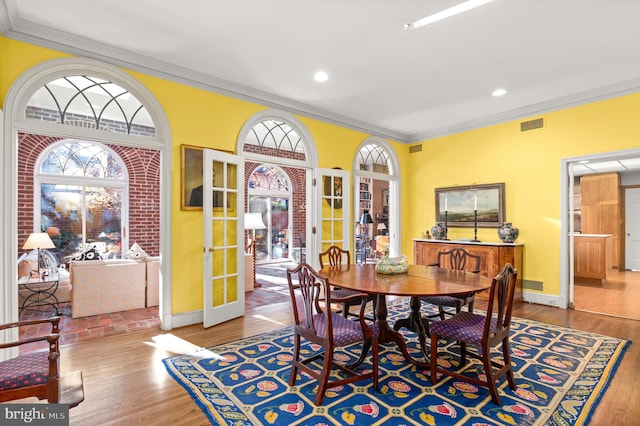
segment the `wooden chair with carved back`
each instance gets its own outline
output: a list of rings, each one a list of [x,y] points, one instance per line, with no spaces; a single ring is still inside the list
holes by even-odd
[[[350,252],[334,245],[331,246],[325,251],[319,254],[319,259],[320,269],[324,268],[324,266],[330,266],[349,265],[351,259]],[[341,287],[334,287],[332,293],[335,298],[343,298],[359,292],[354,290],[339,288]],[[355,300],[353,301],[342,303],[342,314],[346,319],[349,315],[356,316],[358,315],[354,313],[350,313],[350,307],[359,305],[361,301]],[[376,297],[373,295],[367,295],[367,302],[372,301],[375,313],[375,309]]]
[[[13,329],[47,323],[51,325],[50,331],[41,333],[33,337],[25,337],[9,342],[0,344],[0,349],[27,347],[29,349],[21,351],[17,357],[0,362],[0,402],[33,397],[40,399],[45,399],[50,403],[68,404],[70,407],[74,407],[84,400],[83,382],[81,372],[77,371],[64,375],[60,375],[59,360],[60,356],[59,345],[60,334],[59,325],[60,317],[56,316],[50,318],[16,322],[0,325],[0,331]],[[38,349],[33,346],[39,342],[46,342],[47,350]]]
[[[335,298],[334,294],[328,279],[321,277],[309,264],[301,263],[295,268],[286,271],[294,315],[294,348],[292,366],[289,381],[289,386],[294,386],[301,370],[318,381],[318,389],[314,401],[315,405],[321,405],[327,389],[343,386],[361,380],[372,379],[374,389],[378,390],[378,341],[379,329],[375,324],[365,321],[364,313],[366,306],[366,293],[356,293],[344,298]],[[334,360],[334,349],[348,346],[362,342],[362,351],[360,359],[350,364]],[[329,309],[330,303],[342,303],[360,301],[360,309],[357,321],[352,321]],[[321,351],[315,353],[305,359],[300,356],[305,352],[302,347],[302,339],[322,347]],[[371,366],[362,372],[355,371],[368,352],[372,348]],[[332,368],[342,373],[338,378],[331,374]],[[322,364],[316,361],[323,358]]]
[[[481,386],[488,387],[494,404],[501,405],[501,399],[497,390],[496,381],[505,375],[511,389],[516,391],[516,386],[511,364],[509,338],[513,302],[517,276],[517,271],[508,262],[492,281],[486,315],[475,314],[470,312],[461,312],[443,321],[433,322],[431,326],[431,353],[430,360],[431,380],[432,384],[436,383],[440,375],[446,375]],[[459,342],[461,355],[459,368],[465,367],[468,356],[480,359],[483,365],[484,379],[479,374],[477,378],[458,370],[452,370],[444,368],[438,365],[438,344],[441,339]],[[493,360],[491,349],[499,346],[502,362]],[[480,348],[479,354],[467,351],[467,344],[472,344]]]

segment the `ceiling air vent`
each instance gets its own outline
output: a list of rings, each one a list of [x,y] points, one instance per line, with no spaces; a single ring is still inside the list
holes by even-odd
[[[422,144],[417,144],[419,145],[414,145],[409,147],[409,153],[421,152],[422,150]]]
[[[522,132],[542,128],[544,127],[544,120],[543,118],[540,118],[536,119],[523,122],[520,123],[521,131]]]

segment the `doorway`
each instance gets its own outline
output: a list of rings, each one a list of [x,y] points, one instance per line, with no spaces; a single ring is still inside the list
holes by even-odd
[[[36,65],[15,81],[7,94],[6,102],[7,110],[3,121],[7,155],[3,157],[3,165],[9,178],[3,181],[3,192],[8,209],[15,211],[3,223],[5,237],[1,251],[6,259],[17,258],[25,233],[41,230],[43,224],[35,223],[33,213],[40,210],[34,203],[34,191],[27,191],[25,201],[18,202],[16,188],[22,188],[22,179],[31,180],[30,189],[34,184],[33,168],[20,171],[16,160],[20,147],[25,147],[25,140],[18,142],[19,136],[30,137],[37,134],[37,139],[29,142],[39,149],[62,138],[85,140],[107,144],[113,143],[112,148],[122,156],[119,151],[122,147],[146,149],[155,156],[153,162],[157,164],[159,170],[171,170],[171,147],[169,127],[160,107],[151,94],[130,76],[116,68],[92,60],[80,58],[64,58],[49,61]],[[170,234],[167,230],[171,212],[168,181],[159,182],[162,173],[158,173],[157,186],[152,203],[158,212],[157,242],[149,251],[157,253],[164,258],[171,258]],[[16,321],[19,315],[17,286],[6,287],[14,281],[17,274],[17,263],[5,269],[4,277],[5,297],[3,302],[5,322]],[[162,273],[160,286],[162,287],[160,304],[156,311],[163,329],[171,329],[172,323],[169,274]],[[122,113],[117,117],[100,112],[116,102],[110,91],[115,89],[128,95],[117,98],[129,104],[135,103],[137,113],[132,117],[129,113],[131,108],[115,108],[108,110]],[[96,237],[100,247],[116,249],[117,245],[102,240],[116,236],[107,229],[102,236],[103,229]],[[91,102],[76,102],[71,108],[67,102],[71,99],[88,99],[78,94],[87,92],[94,94]],[[126,123],[126,131],[109,131],[120,122]],[[99,71],[101,78],[93,78],[87,74],[88,70]],[[167,270],[166,262],[161,263],[162,272]],[[32,226],[20,231],[26,222]],[[33,163],[34,151],[28,151]],[[24,221],[23,214],[28,216],[28,221]],[[67,96],[71,92],[78,96]]]
[[[249,196],[249,213],[260,213],[266,229],[258,229],[255,234],[256,242],[256,261],[263,263],[277,262],[289,260],[290,234],[290,197],[286,196]]]
[[[566,273],[561,276],[568,277],[567,286],[561,285],[568,293],[568,306],[578,310],[632,319],[640,320],[640,312],[637,308],[640,297],[640,272],[634,271],[629,259],[633,259],[636,248],[629,244],[630,235],[640,228],[640,214],[629,213],[629,207],[634,204],[633,195],[629,198],[630,189],[636,189],[640,193],[640,150],[608,153],[571,159],[566,161],[568,189],[565,200],[569,214],[563,218],[563,226],[568,236],[566,249],[569,254],[567,263],[563,263]],[[592,279],[574,276],[573,268],[575,239],[573,235],[587,236],[588,229],[583,227],[585,218],[581,202],[580,176],[601,174],[602,173],[617,172],[620,176],[618,205],[620,222],[624,224],[621,228],[620,237],[623,241],[619,245],[621,251],[619,262],[606,270],[606,277],[602,279]]]

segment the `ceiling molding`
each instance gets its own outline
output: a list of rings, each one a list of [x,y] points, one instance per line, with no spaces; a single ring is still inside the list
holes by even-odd
[[[74,55],[93,59],[123,68],[224,95],[273,108],[278,108],[296,114],[342,126],[369,134],[388,138],[399,142],[408,143],[408,135],[382,127],[356,120],[299,102],[251,88],[162,61],[109,46],[105,44],[78,37],[72,34],[46,27],[15,17],[8,22],[10,28],[2,32],[5,37]]]
[[[586,91],[519,108],[509,110],[502,113],[480,117],[475,120],[467,121],[417,134],[409,135],[408,142],[413,143],[489,126],[526,118],[568,108],[635,93],[640,92],[640,77]]]
[[[78,56],[92,59],[122,68],[138,72],[271,108],[281,109],[290,113],[343,127],[370,135],[377,136],[402,143],[409,144],[534,116],[640,91],[640,78],[620,82],[533,104],[526,105],[506,111],[482,116],[448,125],[433,128],[424,132],[410,133],[402,132],[370,122],[352,118],[304,103],[209,75],[198,71],[146,56],[132,53],[121,48],[71,34],[63,29],[59,30],[21,18],[16,0],[0,0],[0,30],[4,36],[20,41]]]

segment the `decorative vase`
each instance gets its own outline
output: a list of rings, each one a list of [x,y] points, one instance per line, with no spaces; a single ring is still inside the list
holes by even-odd
[[[447,230],[443,223],[436,223],[431,229],[431,233],[433,238],[437,240],[442,240],[446,238]]]
[[[515,227],[509,222],[504,222],[498,229],[498,235],[502,242],[507,243],[512,243],[518,238],[519,234],[519,229]]]

